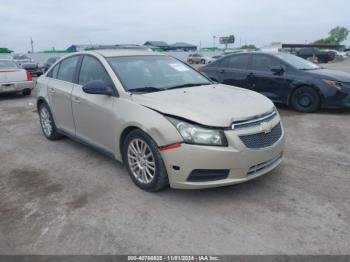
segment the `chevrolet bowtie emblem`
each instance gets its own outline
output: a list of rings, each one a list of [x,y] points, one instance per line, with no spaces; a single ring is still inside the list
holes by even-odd
[[[271,132],[272,128],[272,123],[266,122],[264,122],[260,124],[260,130],[266,134]]]

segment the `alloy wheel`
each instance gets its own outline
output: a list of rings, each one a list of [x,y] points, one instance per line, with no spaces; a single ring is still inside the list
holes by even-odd
[[[138,181],[144,184],[148,184],[151,183],[156,173],[156,165],[154,156],[150,148],[146,142],[140,139],[134,139],[128,144],[127,155],[128,163],[132,174]]]
[[[43,130],[46,136],[49,137],[51,136],[53,129],[53,127],[49,111],[48,110],[46,107],[42,107],[40,111],[40,122]]]

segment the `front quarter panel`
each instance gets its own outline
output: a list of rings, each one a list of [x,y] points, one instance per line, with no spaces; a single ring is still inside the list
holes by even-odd
[[[115,112],[120,120],[120,128],[118,128],[116,136],[117,138],[116,159],[122,161],[121,146],[121,138],[123,131],[130,127],[134,127],[138,128],[142,130],[152,137],[153,139],[159,147],[164,146],[182,141],[182,138],[174,126],[160,113],[154,110],[138,104],[132,101],[132,99],[123,98],[119,98],[115,104]]]

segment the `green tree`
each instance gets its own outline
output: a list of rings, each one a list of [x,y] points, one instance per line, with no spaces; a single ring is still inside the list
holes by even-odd
[[[329,32],[330,37],[338,44],[346,40],[349,34],[349,30],[347,28],[343,27],[340,27],[338,26],[334,28]]]
[[[349,30],[346,28],[337,26],[329,31],[329,36],[326,38],[320,39],[315,41],[314,43],[317,44],[337,44],[337,45],[346,40],[349,34]]]

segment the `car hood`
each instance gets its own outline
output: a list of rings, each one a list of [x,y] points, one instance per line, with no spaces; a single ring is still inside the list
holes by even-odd
[[[204,125],[214,127],[228,127],[235,121],[239,121],[264,114],[272,111],[274,107],[273,103],[266,97],[255,92],[236,87],[219,84],[210,85],[186,88],[142,94],[133,94],[132,99],[137,103],[165,114],[180,117]]]
[[[350,83],[350,73],[348,73],[340,71],[325,69],[318,69],[316,70],[311,70],[306,72],[308,72],[315,77],[318,78],[337,81],[346,82]]]

